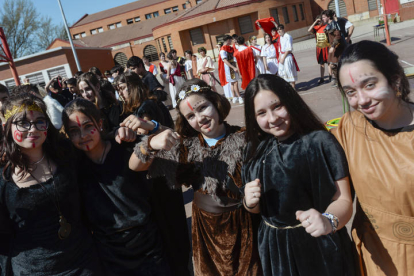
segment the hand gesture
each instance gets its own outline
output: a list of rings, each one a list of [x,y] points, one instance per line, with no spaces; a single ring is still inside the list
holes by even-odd
[[[120,124],[121,127],[126,127],[131,129],[135,132],[136,132],[140,129],[142,129],[146,131],[152,131],[150,130],[154,129],[155,125],[153,122],[149,121],[147,121],[134,115],[130,115],[121,123]]]
[[[136,132],[129,128],[125,127],[120,127],[117,131],[115,137],[116,143],[117,141],[120,145],[122,141],[128,142],[132,142],[135,141],[136,137]]]
[[[259,179],[255,179],[254,181],[247,183],[244,190],[245,196],[245,201],[246,207],[252,208],[256,206],[259,203],[261,194],[261,186],[260,181]]]
[[[316,210],[312,208],[310,210],[304,211],[298,210],[296,213],[296,219],[300,221],[305,229],[307,233],[314,237],[320,237],[318,236],[326,235],[332,232],[332,226],[328,218],[324,217],[321,213]]]
[[[165,150],[169,151],[176,144],[180,141],[180,136],[178,133],[174,132],[170,129],[168,129],[155,136],[151,139],[150,144],[151,148],[155,150]]]

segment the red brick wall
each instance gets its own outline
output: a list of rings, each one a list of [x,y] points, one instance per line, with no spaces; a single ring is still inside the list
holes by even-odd
[[[407,20],[414,19],[414,2],[410,2],[412,3],[403,4],[405,5],[400,5],[400,13],[401,19],[402,21]]]
[[[80,62],[81,68],[83,72],[87,72],[90,68],[94,66],[99,68],[102,73],[106,70],[110,69],[114,66],[114,62],[112,57],[111,50],[89,49],[77,49],[77,55]],[[64,51],[67,57],[68,62],[70,66],[73,75],[78,71],[72,51],[69,49],[65,49]]]

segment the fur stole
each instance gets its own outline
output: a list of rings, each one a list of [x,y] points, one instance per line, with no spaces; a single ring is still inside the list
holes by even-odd
[[[184,139],[170,151],[161,151],[157,153],[149,171],[149,176],[153,178],[163,176],[165,176],[169,186],[178,188],[182,185],[192,185],[195,191],[201,189],[217,199],[216,195],[223,195],[227,188],[228,175],[233,175],[236,171],[237,165],[242,163],[243,157],[243,152],[246,145],[244,129],[236,126],[230,126],[226,124],[226,136],[222,139],[213,147],[209,147],[205,142],[201,135]],[[236,183],[238,187],[242,183]]]

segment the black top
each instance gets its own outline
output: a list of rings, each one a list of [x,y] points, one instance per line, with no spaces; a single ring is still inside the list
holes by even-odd
[[[348,32],[345,26],[348,21],[346,18],[340,17],[338,19],[337,17],[337,22],[340,28],[341,33],[342,37],[347,38],[348,36]]]
[[[164,88],[159,82],[157,79],[151,72],[147,71],[146,75],[142,78],[143,83],[148,87],[150,91],[153,91],[159,88],[163,89]]]
[[[130,170],[128,163],[133,150],[129,151],[124,145],[111,141],[111,150],[109,151],[103,164],[96,164],[84,155],[80,169],[81,189],[86,214],[88,218],[88,224],[95,233],[110,234],[122,229],[147,224],[150,213],[150,206],[148,202],[149,194],[149,183],[146,177],[146,172],[137,172]]]
[[[50,97],[58,101],[63,107],[72,100],[73,100],[73,96],[72,95],[69,91],[63,90],[61,92],[57,93],[50,92],[48,93]],[[67,92],[71,95],[69,95],[65,92]]]
[[[5,181],[1,176],[0,181],[0,249],[0,274],[5,275],[5,261],[7,254],[11,262],[9,267],[14,275],[102,275],[91,236],[81,220],[80,197],[76,171],[73,166],[58,166],[53,178],[56,187],[62,214],[71,225],[72,229],[68,238],[60,240],[58,236],[59,224],[59,214],[54,202],[54,188],[52,178],[40,184],[36,184],[26,188],[19,188],[13,180]],[[11,179],[11,173],[9,168],[6,172],[7,179]]]
[[[303,136],[295,135],[280,143],[273,137],[269,137],[259,144],[256,157],[243,166],[242,175],[244,185],[258,178],[262,186],[262,196],[260,200],[261,213],[263,220],[277,227],[295,226],[300,223],[296,218],[295,212],[299,210],[306,210],[313,208],[322,213],[324,212],[331,202],[336,190],[335,181],[348,176],[348,167],[344,151],[333,135],[325,131],[316,131]],[[284,230],[280,230],[270,227],[262,222],[259,232],[259,249],[264,275],[351,275],[352,261],[350,257],[351,243],[344,227],[335,234],[315,238],[308,234],[303,227]]]
[[[98,254],[107,275],[144,275],[143,271],[149,275],[169,275],[165,262],[161,240],[156,226],[150,218],[151,210],[149,201],[150,193],[149,181],[146,177],[146,172],[136,172],[129,169],[129,159],[132,153],[132,144],[127,143],[119,144],[112,140],[110,149],[103,164],[97,164],[93,162],[83,154],[80,170],[82,201],[89,226],[97,243]],[[149,269],[159,271],[153,274],[149,273]]]
[[[109,137],[113,138],[116,129],[118,129],[122,121],[120,117],[122,112],[123,107],[121,102],[117,102],[100,109],[101,119],[102,117],[103,123],[103,128],[109,133]]]

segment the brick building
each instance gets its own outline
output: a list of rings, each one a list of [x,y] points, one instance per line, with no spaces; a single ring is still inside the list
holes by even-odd
[[[16,68],[21,80],[26,76],[32,84],[37,84],[44,87],[45,85],[50,79],[59,75],[63,77],[72,77],[74,73],[78,71],[72,51],[70,47],[57,47],[46,51],[20,58],[14,60]],[[76,47],[77,53],[82,69],[86,72],[91,66],[96,66],[100,68],[112,67],[114,64],[112,56],[111,49],[105,48],[92,48]],[[0,63],[0,83],[10,88],[16,86],[10,69],[8,63]],[[55,42],[58,43],[57,39]]]

